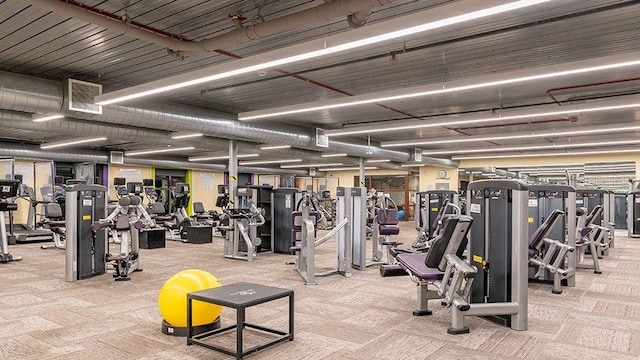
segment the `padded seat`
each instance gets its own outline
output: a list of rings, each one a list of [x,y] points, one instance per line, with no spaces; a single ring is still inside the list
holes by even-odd
[[[417,278],[422,280],[429,281],[440,280],[443,278],[444,272],[439,270],[438,268],[431,268],[426,266],[427,253],[405,253],[403,254],[398,254],[396,258],[409,272]]]
[[[379,225],[379,231],[380,235],[398,235],[400,231],[399,227],[395,225]]]
[[[554,209],[540,226],[536,230],[529,239],[528,246],[530,250],[529,253],[529,258],[533,257],[537,251],[540,247],[545,238],[554,227],[559,218],[565,214],[562,210]]]
[[[66,221],[62,220],[50,220],[45,224],[50,225],[48,226],[52,228],[57,227],[65,227],[66,223]]]

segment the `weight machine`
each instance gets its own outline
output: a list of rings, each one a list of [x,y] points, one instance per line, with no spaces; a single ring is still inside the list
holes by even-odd
[[[110,253],[107,246],[106,262],[110,264],[115,271],[113,276],[116,281],[125,281],[130,280],[129,273],[136,271],[142,271],[139,261],[139,253],[140,245],[139,241],[140,231],[143,227],[150,228],[157,226],[142,204],[141,198],[135,195],[121,197],[117,207],[106,218],[97,220],[93,225],[95,233],[106,228],[115,243],[120,245],[119,249],[119,253],[115,254]]]
[[[256,256],[257,248],[262,242],[260,238],[255,235],[255,228],[264,224],[265,220],[262,210],[256,207],[254,203],[249,203],[249,207],[233,209],[225,208],[224,212],[230,220],[229,226],[220,226],[221,231],[225,229],[224,258],[243,260],[252,262]]]
[[[294,264],[297,272],[304,280],[306,285],[316,285],[315,277],[319,277],[339,274],[349,278],[352,274],[351,256],[352,246],[349,242],[351,238],[347,236],[338,236],[337,241],[338,261],[336,269],[320,273],[316,273],[315,262],[315,248],[342,232],[347,231],[349,223],[349,217],[343,218],[333,229],[320,239],[316,239],[316,233],[318,221],[320,215],[315,211],[311,211],[313,199],[310,194],[305,193],[299,204],[299,211],[292,212],[291,216],[292,230],[291,235],[293,246],[289,249],[297,254],[297,259]]]

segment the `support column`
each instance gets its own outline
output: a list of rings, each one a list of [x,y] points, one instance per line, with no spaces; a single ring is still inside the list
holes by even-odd
[[[236,192],[238,180],[238,170],[237,147],[237,140],[229,140],[229,157],[228,170],[229,174],[228,181],[229,197],[231,204],[230,208],[236,208],[237,200],[237,194]]]
[[[365,160],[364,158],[360,158],[359,167],[359,185],[357,186],[366,187],[365,167]]]

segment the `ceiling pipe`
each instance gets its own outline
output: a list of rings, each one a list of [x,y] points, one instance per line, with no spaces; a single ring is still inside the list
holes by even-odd
[[[112,105],[103,107],[103,115],[97,115],[75,112],[69,114],[74,117],[92,121],[84,124],[78,122],[54,120],[51,124],[42,123],[38,130],[47,129],[68,134],[79,134],[90,126],[101,135],[112,132],[122,131],[123,133],[113,135],[113,139],[129,139],[133,141],[139,141],[147,136],[152,142],[161,141],[166,142],[169,136],[160,136],[157,132],[199,132],[211,137],[195,140],[195,145],[210,150],[223,150],[228,148],[227,139],[236,139],[246,142],[238,144],[241,151],[254,152],[258,150],[256,144],[278,144],[287,145],[308,150],[290,149],[272,152],[283,157],[288,156],[317,161],[323,160],[318,151],[327,151],[344,152],[355,157],[386,159],[397,162],[408,162],[412,156],[407,152],[383,149],[377,145],[359,144],[355,142],[343,142],[330,140],[328,148],[315,147],[315,134],[307,128],[274,123],[269,123],[268,127],[235,120],[233,115],[186,105],[148,102],[139,102],[136,106]],[[48,114],[62,113],[64,98],[63,89],[59,82],[36,78],[4,71],[0,71],[0,109]],[[456,168],[459,162],[442,159],[423,157],[423,164]],[[137,134],[124,137],[132,126],[142,128]],[[109,125],[95,123],[98,122],[120,125],[111,130]],[[35,126],[23,124],[19,126]]]
[[[128,36],[149,42],[167,48],[177,57],[203,54],[277,34],[305,27],[311,24],[329,21],[346,17],[350,26],[357,27],[364,25],[375,6],[382,6],[391,3],[396,0],[338,0],[322,4],[315,7],[268,21],[252,24],[215,37],[198,41],[191,41],[168,36],[165,32],[153,31],[142,24],[124,21],[118,16],[104,12],[70,0],[27,0],[27,2],[42,9],[50,11],[94,24],[119,33]]]

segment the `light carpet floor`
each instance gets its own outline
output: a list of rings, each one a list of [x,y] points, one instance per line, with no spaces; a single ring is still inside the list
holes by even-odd
[[[245,281],[294,289],[296,340],[275,346],[248,357],[254,359],[521,359],[638,359],[640,354],[640,239],[627,239],[620,231],[615,247],[602,262],[603,274],[597,275],[588,270],[578,270],[576,288],[566,288],[561,295],[551,295],[549,285],[529,284],[529,330],[524,332],[513,331],[478,318],[468,319],[471,334],[454,336],[446,334],[450,319],[449,310],[440,306],[437,300],[430,301],[434,316],[417,318],[410,314],[415,305],[415,285],[406,277],[380,278],[377,267],[355,272],[351,278],[336,276],[318,278],[317,286],[305,286],[289,262],[294,256],[260,253],[253,263],[222,258],[222,239],[216,237],[213,244],[186,244],[168,241],[165,249],[141,250],[142,272],[133,274],[130,282],[115,282],[109,274],[73,283],[64,282],[64,251],[55,249],[41,250],[38,243],[10,246],[11,253],[25,257],[23,261],[0,265],[0,359],[227,359],[231,357],[197,346],[186,346],[186,339],[163,335],[160,330],[161,317],[157,308],[158,292],[165,280],[183,269],[198,268],[214,273],[224,284]],[[248,309],[247,321],[287,330],[287,301],[283,299]],[[318,249],[317,263],[318,271],[330,269],[335,263],[334,243],[328,242]],[[401,238],[409,245],[416,234],[411,222],[402,223]],[[235,311],[227,309],[221,315],[223,325],[234,323]],[[235,345],[233,333],[215,340],[233,349]],[[248,332],[247,346],[254,345],[264,338]]]

